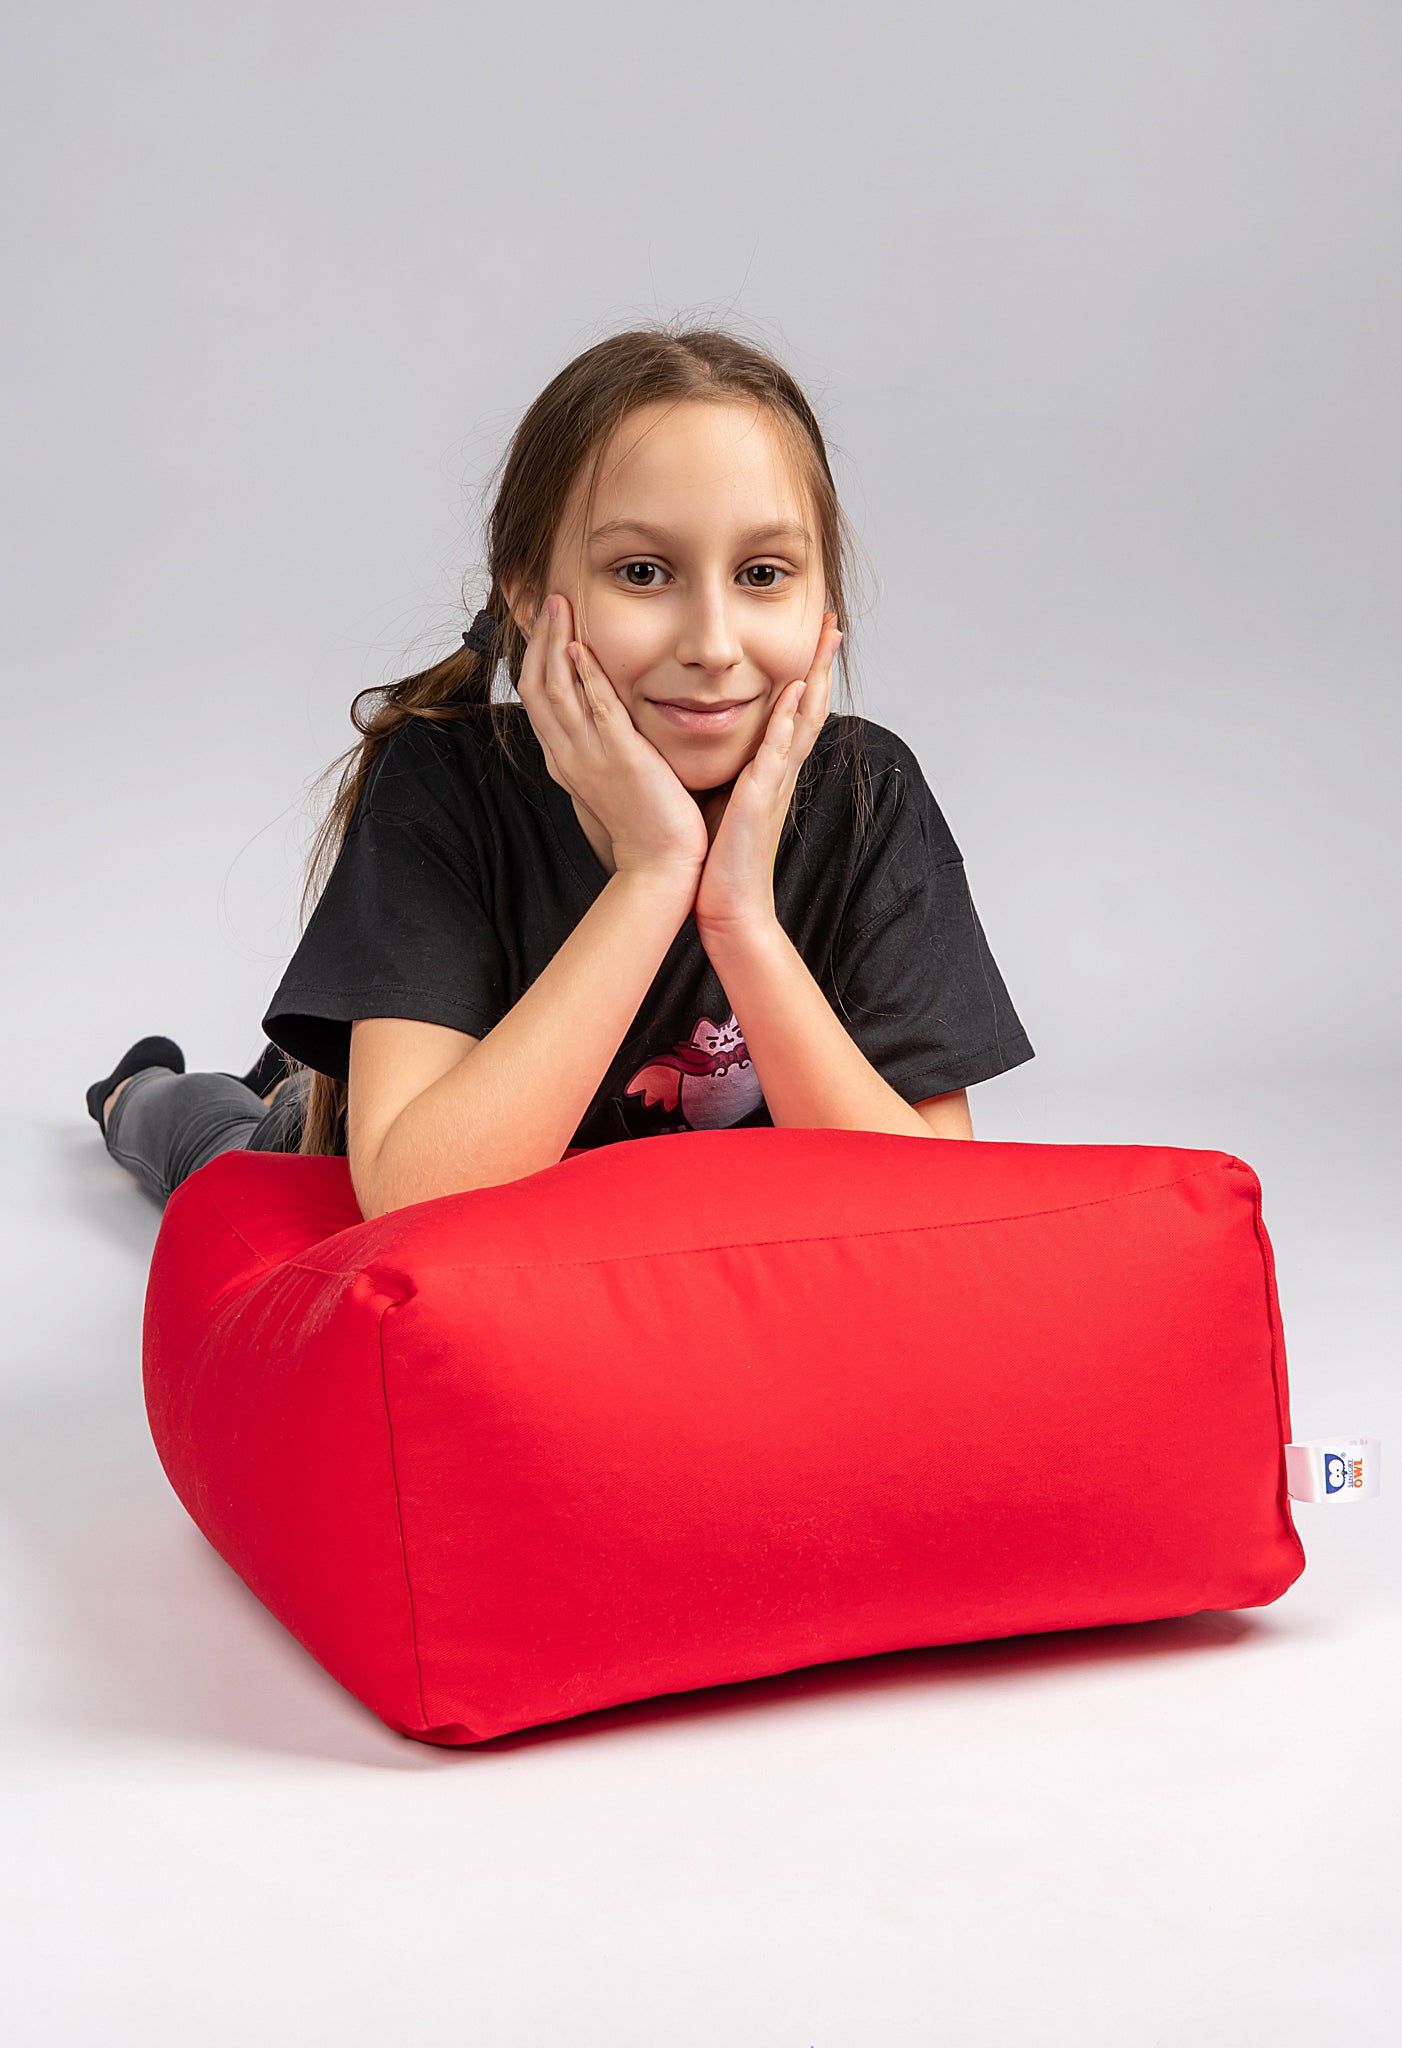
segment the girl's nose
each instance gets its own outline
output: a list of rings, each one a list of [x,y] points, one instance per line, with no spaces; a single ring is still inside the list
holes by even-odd
[[[678,638],[677,654],[681,661],[717,669],[731,666],[742,657],[742,646],[735,625],[724,604],[712,600],[696,604],[682,620]]]

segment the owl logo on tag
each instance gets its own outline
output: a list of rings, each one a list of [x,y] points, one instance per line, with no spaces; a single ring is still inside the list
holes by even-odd
[[[1325,1497],[1331,1496],[1344,1488],[1349,1482],[1349,1467],[1343,1456],[1337,1453],[1326,1453],[1324,1459]]]

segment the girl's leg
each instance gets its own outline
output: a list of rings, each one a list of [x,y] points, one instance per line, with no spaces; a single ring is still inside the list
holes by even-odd
[[[131,1173],[162,1207],[178,1184],[219,1153],[248,1146],[272,1111],[244,1082],[218,1072],[177,1073],[156,1065],[135,1073],[117,1095],[103,1133],[108,1152]],[[274,1107],[295,1090],[291,1083],[279,1091]]]
[[[295,1152],[299,1150],[312,1077],[310,1070],[302,1069],[287,1076],[276,1088],[266,1116],[248,1140],[248,1149],[256,1151]]]

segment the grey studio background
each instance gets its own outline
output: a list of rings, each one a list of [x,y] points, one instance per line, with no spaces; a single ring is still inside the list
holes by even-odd
[[[731,322],[778,351],[813,396],[872,569],[855,707],[910,739],[962,846],[979,912],[1038,1057],[970,1094],[979,1139],[1194,1144],[1238,1152],[1261,1174],[1289,1347],[1294,1434],[1397,1434],[1398,834],[1402,16],[1383,3],[562,9],[254,3],[238,8],[61,4],[10,16],[4,64],[6,500],[3,1107],[6,1274],[1,1555],[6,2031],[17,2042],[641,2044],[686,2048],[1305,2041],[1340,2023],[1357,2043],[1394,2038],[1399,1617],[1396,1501],[1297,1512],[1310,1569],[1271,1609],[873,1659],[603,1716],[456,1757],[397,1739],[331,1684],[208,1551],[166,1487],[140,1408],[140,1313],[158,1212],[105,1153],[82,1092],[136,1036],[167,1031],[195,1066],[243,1070],[295,936],[315,777],[351,741],[350,698],[453,646],[477,599],[477,490],[528,400],[580,348],[654,314]]]

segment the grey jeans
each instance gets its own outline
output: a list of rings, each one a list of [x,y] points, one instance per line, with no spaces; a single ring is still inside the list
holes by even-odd
[[[104,1133],[107,1150],[162,1207],[178,1184],[216,1155],[232,1149],[295,1152],[299,1147],[309,1073],[300,1071],[280,1089],[269,1106],[241,1081],[220,1073],[202,1071],[179,1074],[160,1066],[139,1070],[119,1094]]]

